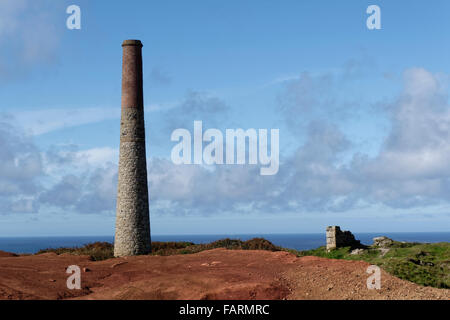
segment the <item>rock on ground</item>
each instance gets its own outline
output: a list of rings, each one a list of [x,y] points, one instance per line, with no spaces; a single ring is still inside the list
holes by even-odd
[[[391,246],[394,242],[395,241],[385,236],[380,236],[382,237],[377,237],[373,238],[373,244],[374,246],[383,247],[387,247]]]

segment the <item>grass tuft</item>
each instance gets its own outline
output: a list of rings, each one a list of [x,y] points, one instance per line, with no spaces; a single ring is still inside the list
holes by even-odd
[[[96,261],[105,260],[113,257],[113,253],[114,249],[113,244],[106,242],[96,242],[94,243],[87,244],[81,247],[74,247],[70,248],[66,247],[56,248],[49,248],[40,250],[37,254],[47,253],[52,252],[58,254],[58,255],[63,254],[84,255],[88,255],[92,261]]]

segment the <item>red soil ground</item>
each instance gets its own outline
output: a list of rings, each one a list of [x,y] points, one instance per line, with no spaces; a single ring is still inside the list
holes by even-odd
[[[29,256],[15,256],[0,251],[0,299],[443,299],[450,300],[450,290],[423,287],[394,277],[382,271],[381,290],[370,290],[366,288],[367,262],[324,259],[316,257],[305,257],[299,258],[286,252],[250,251],[216,249],[189,255],[125,257],[96,262],[90,261],[87,256],[75,256],[67,254],[58,255],[51,253]],[[65,272],[68,265],[77,265],[82,269],[81,276],[82,290],[68,290],[65,283],[69,275]]]

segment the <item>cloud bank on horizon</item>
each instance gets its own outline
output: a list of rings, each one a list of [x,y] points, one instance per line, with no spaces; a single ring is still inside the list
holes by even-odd
[[[349,150],[353,142],[331,121],[316,118],[308,123],[305,141],[282,160],[279,174],[272,177],[262,177],[258,175],[258,167],[251,165],[219,165],[206,167],[193,165],[174,165],[169,158],[150,157],[148,178],[154,214],[202,214],[211,215],[229,212],[250,212],[277,213],[315,211],[345,211],[352,208],[381,204],[395,208],[407,208],[448,203],[450,199],[450,168],[447,161],[450,157],[450,108],[443,75],[435,75],[422,68],[413,68],[405,71],[402,92],[392,101],[384,105],[392,126],[377,155],[371,156],[357,151],[347,160],[342,162],[339,157]],[[3,114],[0,127],[1,133],[0,191],[2,214],[38,212],[42,208],[48,206],[61,210],[69,209],[79,213],[113,212],[115,207],[118,150],[106,147],[79,151],[78,146],[62,146],[42,151],[23,130],[11,125],[14,119]],[[214,114],[226,108],[215,99],[209,106],[208,100],[200,99],[198,109],[190,94],[186,102],[177,107],[181,111],[187,107],[198,112],[197,116],[208,115],[210,105]],[[310,83],[301,77],[286,84],[286,95],[298,94],[302,95],[310,89]],[[293,108],[319,108],[312,103],[294,101],[286,112],[287,119]],[[321,98],[321,93],[317,91],[317,97],[310,97],[311,101]]]

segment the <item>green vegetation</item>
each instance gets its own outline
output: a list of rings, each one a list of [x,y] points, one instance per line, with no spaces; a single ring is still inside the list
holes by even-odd
[[[65,248],[49,248],[41,250],[36,254],[39,254],[52,252],[59,255],[62,254],[87,255],[89,255],[91,260],[98,261],[108,259],[113,257],[113,244],[106,242],[96,242],[94,243],[87,244],[81,247]]]
[[[283,250],[282,248],[274,245],[269,241],[261,238],[256,238],[245,241],[230,239],[226,239],[218,240],[208,244],[195,244],[191,242],[152,242],[152,255],[165,255],[186,254],[190,254],[218,248],[249,250],[261,250],[278,251]],[[63,248],[49,248],[41,250],[36,254],[48,253],[51,252],[58,254],[88,255],[92,261],[98,261],[113,258],[113,244],[106,242],[95,242],[81,247]]]
[[[371,246],[366,248],[362,253],[352,255],[350,247],[340,248],[327,252],[324,246],[313,250],[299,251],[281,248],[262,238],[256,238],[246,241],[231,239],[226,238],[207,244],[195,244],[191,242],[152,242],[153,255],[163,255],[192,254],[207,250],[219,248],[249,250],[262,250],[277,251],[284,250],[300,256],[316,256],[335,259],[363,260],[381,267],[388,272],[402,279],[417,283],[421,285],[442,288],[450,288],[450,243],[441,243],[427,244],[395,242],[382,252],[379,248]],[[82,247],[39,250],[38,254],[49,252],[60,254],[66,253],[78,255],[89,255],[92,261],[98,261],[113,258],[113,244],[105,242],[95,242]]]
[[[226,238],[224,239],[218,240],[208,244],[203,244],[183,243],[184,247],[173,248],[167,245],[169,243],[153,242],[152,245],[153,250],[152,254],[155,255],[187,254],[197,253],[205,250],[209,250],[219,248],[224,248],[232,250],[258,250],[279,251],[284,249],[274,245],[269,241],[265,239],[261,238],[255,238],[250,240],[244,241]],[[180,242],[176,242],[179,246]]]
[[[299,256],[305,256],[310,255],[335,259],[362,260],[381,267],[386,271],[399,278],[420,284],[420,285],[429,286],[440,288],[450,288],[450,243],[445,242],[441,243],[426,244],[414,243],[405,243],[395,242],[384,255],[380,249],[376,247],[369,247],[360,254],[350,255],[351,251],[349,247],[340,248],[327,252],[325,246],[312,250],[301,251],[296,254]]]

